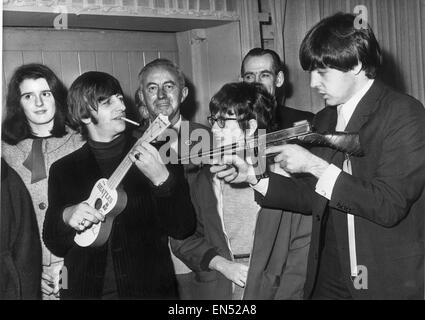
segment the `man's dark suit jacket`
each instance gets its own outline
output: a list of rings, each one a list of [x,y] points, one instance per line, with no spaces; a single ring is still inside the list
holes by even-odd
[[[425,201],[425,109],[418,101],[410,97],[396,92],[376,80],[373,85],[359,103],[346,129],[351,132],[360,132],[360,141],[365,153],[364,157],[351,157],[352,175],[342,172],[337,179],[330,202],[313,190],[318,179],[308,178],[294,178],[290,179],[275,175],[271,176],[267,193],[263,201],[264,206],[287,209],[313,215],[313,224],[312,237],[305,290],[305,297],[310,297],[315,283],[320,255],[320,242],[323,237],[324,222],[328,216],[333,220],[340,262],[347,286],[355,299],[424,299],[424,223]],[[355,224],[358,265],[367,266],[368,276],[368,290],[354,290],[350,277],[350,272],[347,229],[347,214],[355,215]],[[331,131],[335,129],[337,118],[336,108],[328,107],[317,114],[313,125],[320,131]],[[327,148],[313,148],[312,152],[342,168],[343,154]]]
[[[118,291],[121,298],[156,299],[178,298],[173,266],[168,246],[168,236],[183,239],[190,235],[195,229],[196,217],[190,198],[188,186],[181,166],[168,166],[171,175],[161,186],[155,187],[134,165],[123,180],[122,185],[128,197],[126,208],[116,217],[108,243],[98,248],[81,248],[74,242],[75,230],[64,223],[62,216],[64,208],[83,202],[88,198],[96,181],[101,178],[100,168],[88,144],[85,144],[82,148],[55,162],[50,169],[49,184],[49,206],[44,224],[43,237],[47,247],[56,255],[65,258],[64,263],[67,269],[68,287],[61,290],[61,299],[90,298],[101,298],[109,241],[113,258]],[[136,140],[128,140],[123,157]]]
[[[275,120],[274,120],[278,125],[278,129],[283,129],[288,128],[293,126],[294,122],[298,122],[304,120],[308,120],[306,121],[312,122],[314,115],[313,113],[299,110],[291,108],[284,106],[278,106],[275,112]]]
[[[257,220],[249,273],[243,299],[272,300],[302,299],[306,273],[312,223],[311,217],[292,212],[269,208],[262,205]],[[279,106],[276,111],[274,120],[277,125],[277,129],[284,129],[292,127],[294,123],[304,120],[312,122],[314,114],[309,112],[302,111],[284,106]]]

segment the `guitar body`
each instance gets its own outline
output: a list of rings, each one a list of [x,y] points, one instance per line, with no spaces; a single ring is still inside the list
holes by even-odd
[[[75,235],[74,241],[81,247],[98,247],[103,245],[108,240],[112,227],[114,219],[123,211],[127,204],[127,196],[123,189],[112,189],[108,187],[107,179],[99,179],[93,188],[89,198],[85,202],[92,207],[98,210],[101,214],[105,216],[105,221],[97,224],[94,224],[89,228]]]

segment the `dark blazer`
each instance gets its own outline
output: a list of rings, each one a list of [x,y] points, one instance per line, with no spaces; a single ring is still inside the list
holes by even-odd
[[[172,239],[170,243],[174,254],[196,273],[192,284],[192,289],[197,300],[232,300],[232,282],[217,271],[209,269],[208,264],[214,256],[219,255],[229,260],[233,259],[229,250],[227,242],[223,230],[221,220],[217,211],[217,201],[212,184],[212,175],[209,170],[209,166],[205,166],[199,171],[191,177],[191,198],[197,214],[197,225],[196,232],[189,237],[183,240],[178,240]]]
[[[197,217],[197,225],[195,233],[184,240],[170,239],[170,245],[175,256],[185,263],[195,274],[190,286],[193,296],[200,300],[214,300],[218,299],[227,300],[231,300],[232,296],[232,283],[220,273],[214,270],[210,270],[208,267],[209,262],[217,253],[230,260],[232,259],[231,255],[228,249],[227,244],[221,225],[221,221],[217,211],[217,202],[212,185],[212,175],[209,170],[210,165],[204,165],[198,166],[191,163],[184,165],[186,177],[189,184],[191,199],[195,209]],[[213,147],[212,135],[210,128],[204,126],[194,122],[183,120],[187,124],[189,124],[189,133],[185,130],[181,130],[180,135],[181,142],[185,145],[189,145],[190,152],[195,147],[198,152],[199,143],[206,143],[203,147],[204,152]],[[203,137],[193,135],[196,129],[202,129],[205,134]],[[182,151],[179,143],[179,154],[187,152]],[[209,145],[205,140],[209,138]],[[189,139],[186,134],[190,135]]]
[[[260,203],[262,207],[259,213],[257,220],[249,273],[244,294],[244,299],[278,300],[297,299],[302,299],[307,267],[307,260],[310,244],[310,239],[312,223],[310,216],[305,216],[298,213],[269,208]],[[279,106],[276,111],[275,120],[279,129],[291,128],[295,122],[306,120],[311,123],[314,117],[313,113],[302,111],[284,106]]]
[[[278,106],[275,113],[275,120],[274,120],[278,125],[278,129],[283,129],[288,128],[293,126],[294,122],[298,122],[304,120],[308,120],[306,121],[312,122],[314,115],[313,113],[299,110],[287,107],[282,105],[283,106]]]
[[[40,237],[35,214],[31,198],[23,182],[17,173],[5,163],[2,157],[1,162],[1,197],[0,226],[0,300],[19,299],[41,299],[41,273],[42,265]]]
[[[68,289],[61,289],[61,298],[97,298],[101,297],[108,247],[110,242],[119,295],[123,298],[161,299],[177,298],[177,292],[174,272],[168,246],[168,236],[182,239],[193,233],[195,226],[195,214],[190,200],[188,187],[181,165],[168,166],[170,173],[169,179],[159,187],[154,187],[146,177],[134,166],[130,169],[122,183],[128,197],[127,207],[115,220],[109,241],[103,246],[99,248],[82,248],[74,243],[75,230],[63,223],[62,214],[65,207],[77,204],[87,199],[95,182],[100,178],[100,170],[89,146],[85,144],[82,148],[59,160],[51,167],[49,181],[49,204],[44,225],[43,238],[48,248],[55,254],[63,257],[68,276]],[[129,141],[126,151],[135,141]]]
[[[251,300],[298,300],[303,299],[304,287],[307,269],[307,262],[310,245],[312,222],[311,216],[307,216],[292,212],[284,211],[278,209],[262,208],[259,213],[256,225],[254,241],[249,272],[244,294],[244,299]]]
[[[331,202],[314,191],[317,180],[312,178],[295,178],[289,179],[276,175],[272,175],[266,197],[262,200],[265,206],[283,208],[313,215],[313,226],[305,292],[306,297],[310,296],[314,287],[320,255],[320,242],[323,236],[323,226],[328,216],[333,222],[342,272],[346,277],[346,284],[355,299],[424,299],[424,242],[425,180],[425,110],[418,101],[408,96],[397,93],[377,80],[359,103],[345,131],[359,132],[361,144],[365,152],[365,157],[351,157],[352,175],[342,172],[336,181]],[[368,290],[354,290],[350,277],[350,273],[347,232],[347,213],[355,216],[357,255],[358,264],[367,267],[368,275]],[[327,107],[315,116],[314,125],[320,131],[331,131],[335,129],[337,118],[336,107]],[[320,157],[341,167],[344,155],[329,148],[313,148],[312,152]]]

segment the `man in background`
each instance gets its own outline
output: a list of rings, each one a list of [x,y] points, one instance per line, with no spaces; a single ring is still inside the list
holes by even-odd
[[[189,91],[185,84],[185,79],[183,74],[179,67],[169,60],[165,59],[156,59],[145,66],[139,73],[139,88],[135,95],[138,102],[139,112],[145,122],[149,122],[156,118],[160,113],[169,117],[171,124],[166,133],[158,138],[156,144],[161,147],[159,149],[166,152],[161,154],[167,158],[165,161],[176,162],[180,156],[189,154],[193,147],[198,143],[202,141],[205,150],[207,150],[212,146],[210,129],[202,125],[187,120],[182,117],[180,110],[182,104],[188,95]],[[174,265],[178,286],[180,298],[186,300],[197,299],[192,294],[192,289],[194,274],[184,263],[172,254],[172,258]],[[193,192],[197,185],[195,182],[199,167],[188,161],[187,163],[183,163],[186,178],[189,184],[191,196],[193,199]],[[211,200],[215,196],[211,193]],[[175,240],[171,238],[171,243]]]
[[[241,71],[241,76],[244,82],[252,83],[253,82],[257,82],[263,84],[269,93],[276,97],[278,105],[274,116],[278,129],[282,129],[292,127],[294,122],[305,120],[311,121],[315,117],[313,113],[290,108],[284,105],[283,104],[284,99],[278,99],[278,92],[284,90],[285,79],[283,63],[276,52],[270,49],[254,48],[247,53],[242,62]]]

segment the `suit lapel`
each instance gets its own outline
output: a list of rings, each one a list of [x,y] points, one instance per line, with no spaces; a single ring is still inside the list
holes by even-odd
[[[370,116],[375,110],[377,104],[376,101],[381,97],[385,87],[380,81],[376,80],[373,85],[361,100],[357,106],[347,126],[345,131],[350,132],[359,132],[361,128],[368,120]],[[336,107],[327,107],[327,110],[317,119],[319,123],[316,126],[318,132],[331,132],[335,130],[337,119],[337,111]],[[317,155],[340,168],[342,167],[343,158],[341,153],[330,148],[323,148],[317,154]],[[315,208],[319,214],[323,214],[327,205],[328,201],[321,196],[317,195]],[[356,171],[356,162],[352,163],[353,167],[353,171]]]
[[[384,86],[379,80],[375,80],[374,84],[372,86],[366,93],[357,106],[349,122],[348,123],[345,131],[350,132],[359,132],[362,126],[367,122],[369,117],[375,110],[378,104],[375,102],[381,97],[384,90]]]

